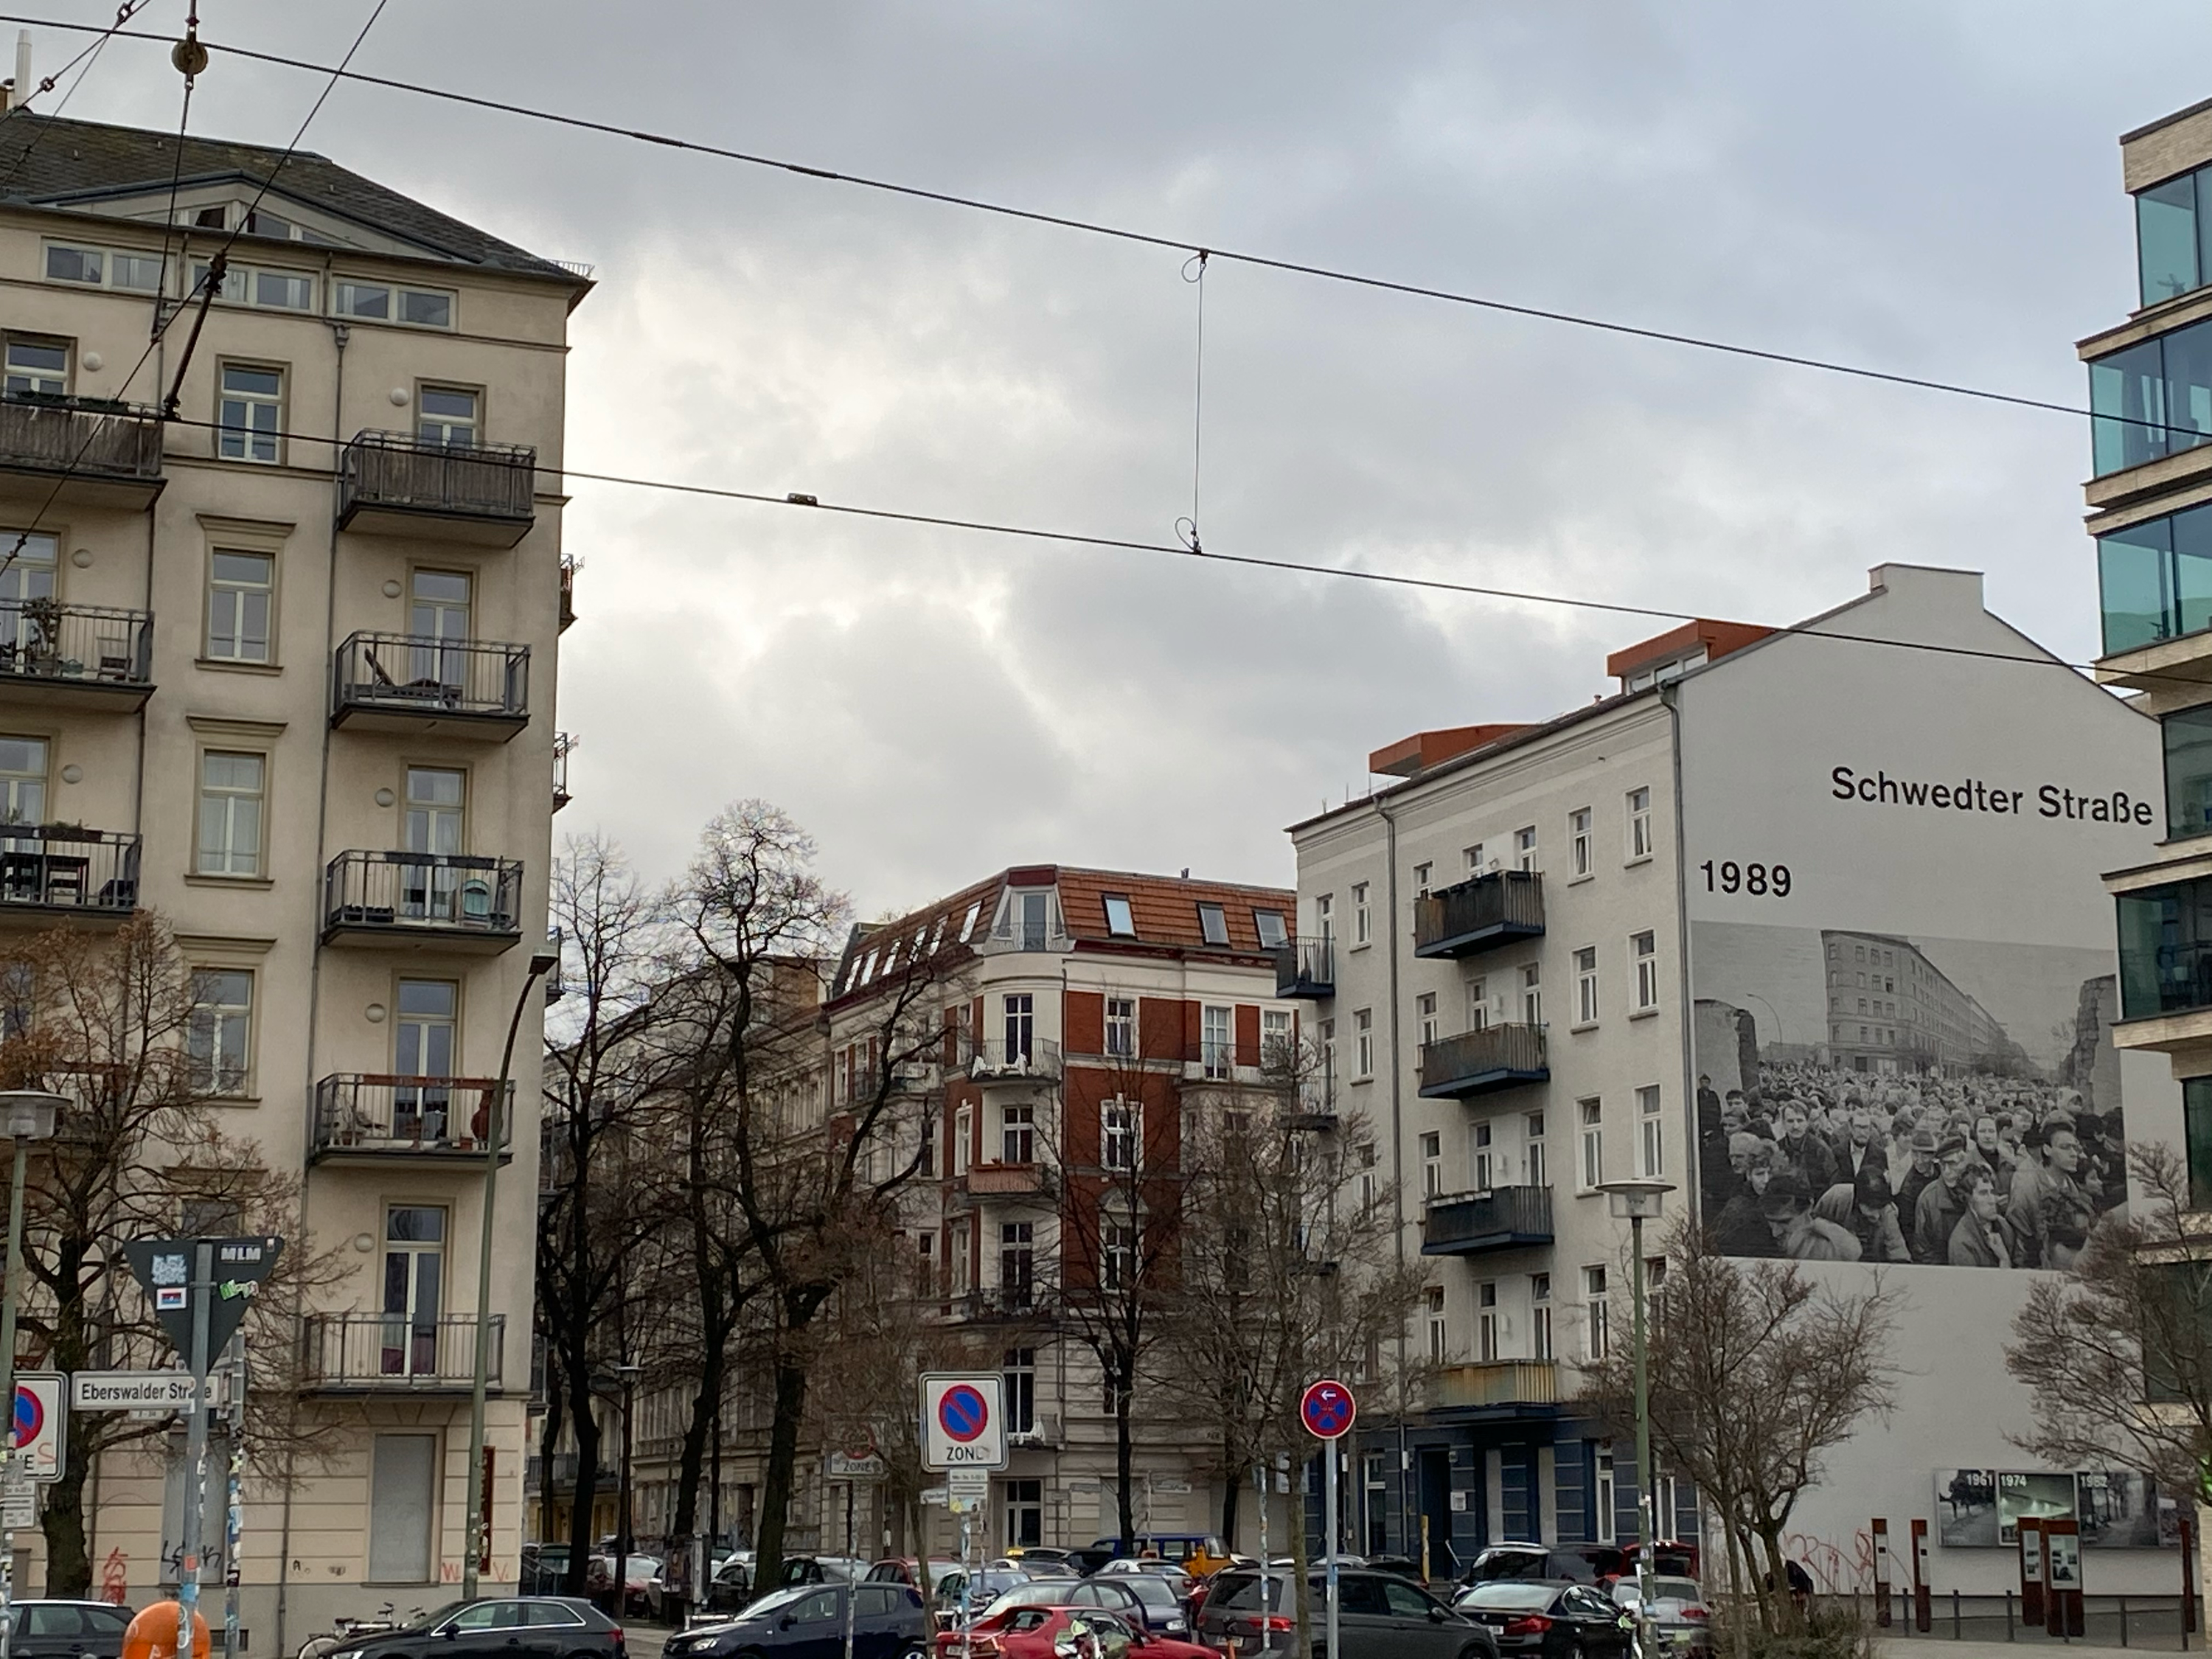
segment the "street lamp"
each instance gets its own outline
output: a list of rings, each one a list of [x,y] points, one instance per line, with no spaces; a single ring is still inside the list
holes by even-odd
[[[1646,1285],[1643,1235],[1644,1223],[1660,1218],[1664,1194],[1675,1189],[1671,1183],[1654,1178],[1629,1178],[1599,1183],[1599,1189],[1607,1193],[1613,1218],[1629,1219],[1632,1229],[1632,1277],[1633,1310],[1633,1359],[1637,1478],[1641,1536],[1638,1566],[1639,1643],[1645,1654],[1654,1651],[1650,1610],[1652,1590],[1651,1574],[1656,1513],[1650,1449],[1647,1354]]]
[[[635,1545],[633,1528],[633,1423],[635,1388],[643,1369],[638,1363],[625,1361],[614,1366],[622,1392],[623,1419],[616,1581],[617,1617],[620,1616],[626,1601],[628,1562]]]
[[[489,1540],[483,1521],[484,1493],[483,1457],[490,1328],[489,1306],[497,1173],[501,1150],[509,1135],[506,1117],[512,1060],[520,1021],[537,981],[560,964],[559,955],[548,951],[532,955],[512,1015],[498,1075],[487,1110],[485,1170],[482,1207],[466,1491],[468,1550],[463,1568],[462,1596],[471,1601],[478,1595],[480,1562]]]
[[[30,1143],[53,1138],[60,1112],[70,1103],[65,1097],[40,1090],[0,1091],[0,1127],[14,1142],[4,1291],[0,1292],[0,1399],[8,1413],[4,1431],[0,1431],[0,1472],[13,1459],[15,1443],[15,1368],[16,1326],[21,1281],[21,1248],[27,1164]],[[12,1528],[0,1529],[0,1659],[6,1659],[9,1645],[14,1545]]]

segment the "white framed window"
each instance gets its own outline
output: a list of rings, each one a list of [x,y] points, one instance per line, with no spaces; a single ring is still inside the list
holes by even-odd
[[[1292,1012],[1290,1009],[1268,1007],[1261,1010],[1261,1059],[1263,1065],[1285,1066],[1293,1058],[1294,1026]]]
[[[1436,993],[1424,993],[1416,997],[1416,1011],[1419,1044],[1425,1047],[1437,1041],[1439,1034]]]
[[[974,1123],[971,1107],[963,1104],[955,1111],[951,1172],[956,1177],[966,1175],[970,1168]]]
[[[1110,1171],[1133,1172],[1136,1169],[1141,1127],[1141,1103],[1115,1097],[1101,1103],[1101,1166]]]
[[[1426,897],[1431,890],[1433,874],[1433,863],[1424,862],[1414,866],[1413,873],[1415,898]]]
[[[1478,842],[1463,848],[1464,872],[1468,876],[1476,876],[1483,873],[1486,856],[1484,843]]]
[[[1607,1270],[1602,1265],[1583,1268],[1585,1322],[1585,1358],[1595,1362],[1606,1358],[1609,1352],[1609,1304],[1607,1297]]]
[[[1208,945],[1226,946],[1230,942],[1224,906],[1217,902],[1200,902],[1195,906],[1203,942]]]
[[[1316,938],[1324,942],[1333,941],[1334,938],[1334,912],[1333,893],[1316,896],[1315,902],[1316,929]]]
[[[1425,1198],[1435,1198],[1443,1191],[1441,1132],[1424,1132],[1419,1138],[1419,1147],[1422,1162],[1422,1188]]]
[[[45,248],[45,277],[49,281],[149,293],[159,291],[163,262],[157,255],[125,250],[99,248],[64,243],[47,243]]]
[[[1547,1187],[1550,1184],[1546,1154],[1546,1121],[1544,1112],[1529,1112],[1524,1115],[1524,1150],[1526,1182],[1531,1187]]]
[[[1578,878],[1591,874],[1593,867],[1592,829],[1592,811],[1588,807],[1571,811],[1568,818],[1571,848],[1571,868],[1572,876]]]
[[[1136,1052],[1137,1001],[1134,998],[1109,997],[1105,1000],[1104,1028],[1104,1052],[1109,1056],[1133,1058]]]
[[[1428,1338],[1429,1358],[1432,1363],[1443,1363],[1448,1357],[1448,1335],[1444,1313],[1445,1294],[1442,1286],[1429,1286],[1425,1292],[1425,1304]]]
[[[1322,1073],[1325,1084],[1332,1088],[1338,1075],[1335,1031],[1335,1021],[1332,1018],[1317,1022]]]
[[[1614,1455],[1610,1446],[1600,1445],[1595,1450],[1594,1495],[1597,1541],[1609,1545],[1614,1541],[1616,1527]]]
[[[1353,915],[1353,944],[1355,947],[1370,943],[1370,884],[1355,884],[1351,890]]]
[[[1372,1143],[1362,1143],[1358,1150],[1360,1169],[1358,1180],[1359,1207],[1362,1215],[1371,1214],[1379,1200],[1379,1177],[1376,1169],[1376,1152]]]
[[[1660,1085],[1641,1085],[1636,1090],[1641,1173],[1644,1178],[1658,1178],[1663,1176],[1663,1139]]]
[[[413,326],[447,330],[453,329],[455,297],[450,291],[395,286],[386,283],[356,280],[339,280],[332,284],[332,311],[337,315],[361,320],[398,323]]]
[[[62,398],[70,391],[71,343],[68,340],[11,333],[6,337],[4,389],[8,397]]]
[[[265,553],[217,549],[210,552],[205,654],[210,660],[265,665],[270,661],[274,556]]]
[[[1004,1356],[1005,1403],[1008,1433],[1030,1433],[1036,1428],[1036,1352],[1033,1347],[1006,1350]]]
[[[1500,1358],[1500,1317],[1498,1301],[1498,1286],[1495,1281],[1482,1281],[1477,1285],[1478,1358],[1483,1362],[1494,1362]]]
[[[1577,948],[1573,954],[1577,981],[1577,1024],[1585,1025],[1596,1023],[1599,1018],[1597,952],[1595,946]]]
[[[1136,933],[1131,901],[1127,896],[1117,894],[1102,895],[1102,902],[1109,934],[1117,937],[1134,937]]]
[[[955,1297],[965,1297],[971,1288],[973,1267],[971,1224],[965,1218],[954,1223],[951,1230],[947,1267],[950,1293]]]
[[[1255,930],[1261,949],[1272,951],[1281,949],[1289,943],[1289,936],[1284,911],[1273,908],[1256,908],[1251,911]]]
[[[926,1231],[916,1235],[916,1255],[915,1259],[915,1295],[925,1299],[934,1297],[938,1293],[936,1256],[937,1235]]]
[[[217,1097],[244,1095],[251,1073],[254,975],[250,970],[234,969],[195,969],[191,976],[192,1005],[188,1021],[186,1049],[191,1086],[196,1093]]]
[[[1232,1028],[1234,1010],[1227,1006],[1206,1005],[1201,1009],[1201,1055],[1203,1076],[1209,1080],[1225,1080],[1231,1077],[1235,1054]]]
[[[1373,1018],[1371,1009],[1360,1009],[1354,1012],[1355,1050],[1354,1080],[1367,1080],[1373,1077],[1374,1049]]]
[[[1533,963],[1524,966],[1521,971],[1522,1012],[1523,1023],[1532,1027],[1540,1027],[1543,1024],[1540,966]]]
[[[1648,787],[1629,791],[1626,796],[1626,857],[1630,863],[1651,857],[1654,847],[1651,817],[1651,792]]]
[[[1101,1225],[1101,1287],[1111,1291],[1135,1285],[1138,1272],[1137,1252],[1139,1241],[1137,1228],[1130,1223],[1110,1221]]]
[[[1535,826],[1526,826],[1515,833],[1515,848],[1516,868],[1524,872],[1534,872],[1537,867],[1537,831]]]
[[[1009,1310],[1027,1309],[1031,1304],[1034,1285],[1034,1222],[1001,1222],[1000,1227],[1000,1291],[1003,1305]]]
[[[219,458],[273,465],[280,461],[285,376],[283,368],[226,362],[220,366],[216,452]]]
[[[202,754],[197,868],[200,874],[254,878],[260,874],[266,779],[266,757],[258,753],[209,750]]]
[[[1010,1104],[1002,1110],[1002,1161],[1008,1164],[1027,1164],[1035,1162],[1035,1108],[1030,1104]]]
[[[1580,1185],[1585,1190],[1595,1189],[1605,1180],[1603,1153],[1601,1102],[1595,1097],[1577,1101],[1577,1114],[1580,1133]]]
[[[427,384],[417,386],[416,436],[421,441],[447,447],[473,447],[481,441],[481,393],[471,388]]]
[[[1009,993],[1002,1000],[1003,1061],[1010,1066],[1031,1060],[1034,1051],[1035,1018],[1033,993]]]
[[[1547,1272],[1530,1274],[1529,1291],[1531,1308],[1531,1357],[1538,1361],[1548,1361],[1554,1358],[1553,1309],[1551,1299],[1551,1276]]]
[[[45,738],[0,735],[0,823],[9,825],[35,825],[45,823],[49,746]]]
[[[217,298],[225,303],[253,307],[303,312],[315,311],[315,277],[310,273],[232,264],[228,265]],[[191,269],[194,298],[200,293],[210,278],[211,267],[205,262],[195,262]]]
[[[1486,979],[1478,977],[1468,981],[1466,987],[1466,1029],[1471,1032],[1486,1029],[1489,1022]]]
[[[1469,1165],[1472,1189],[1478,1191],[1489,1191],[1496,1185],[1492,1127],[1488,1121],[1473,1123],[1469,1128]]]
[[[1659,976],[1656,950],[1656,932],[1644,931],[1630,935],[1629,945],[1634,972],[1635,1008],[1639,1012],[1655,1010],[1659,1003]]]

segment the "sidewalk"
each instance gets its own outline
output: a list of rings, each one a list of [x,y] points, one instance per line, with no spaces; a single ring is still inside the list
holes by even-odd
[[[2039,1632],[2022,1632],[2014,1643],[1972,1639],[1955,1641],[1938,1636],[1881,1634],[1877,1639],[1877,1650],[1895,1659],[2022,1659],[2023,1653],[2048,1650],[2051,1655],[2068,1654],[2081,1656],[2083,1659],[2113,1659],[2123,1654],[2179,1651],[2175,1638],[2170,1634],[2134,1643],[2128,1648],[2092,1644],[2078,1639],[2069,1644]],[[2192,1638],[2191,1651],[2203,1652],[2202,1638]]]

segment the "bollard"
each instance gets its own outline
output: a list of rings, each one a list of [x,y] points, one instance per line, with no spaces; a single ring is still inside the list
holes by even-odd
[[[2005,1607],[2007,1638],[2008,1644],[2014,1640],[2014,1626],[2013,1593],[2008,1587],[2005,1592]]]
[[[2118,1598],[2118,1602],[2121,1647],[2130,1646],[2130,1638],[2127,1603],[2124,1595]]]
[[[1953,1604],[1954,1641],[1961,1640],[1960,1603],[1960,1592],[1955,1587],[1951,1595]]]

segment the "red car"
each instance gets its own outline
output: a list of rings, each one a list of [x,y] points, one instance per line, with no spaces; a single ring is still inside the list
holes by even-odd
[[[1016,1606],[977,1623],[968,1632],[942,1632],[936,1638],[937,1659],[963,1659],[963,1650],[973,1659],[1125,1659],[1135,1653],[1146,1659],[1219,1659],[1211,1649],[1183,1640],[1146,1634],[1117,1613],[1086,1607],[1043,1607]]]

